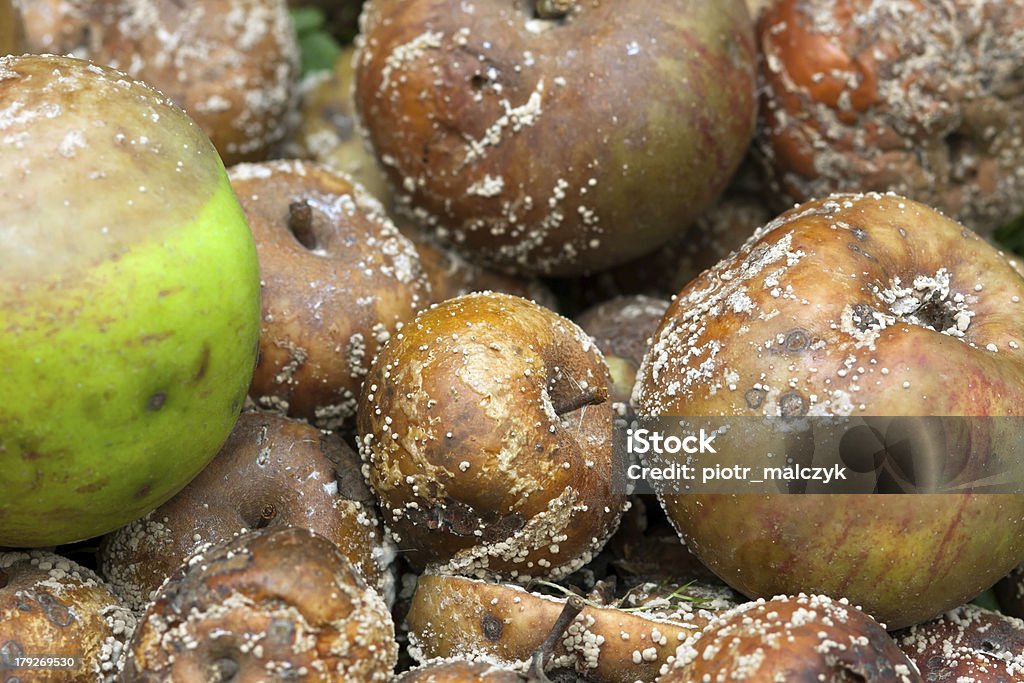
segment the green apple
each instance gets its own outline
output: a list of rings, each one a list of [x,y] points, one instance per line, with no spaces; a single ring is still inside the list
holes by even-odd
[[[208,463],[228,436],[242,406],[255,363],[259,318],[259,275],[252,237],[213,145],[185,114],[160,94],[118,72],[66,57],[0,57],[0,546],[39,546],[67,542],[104,533],[151,511],[178,491]]]

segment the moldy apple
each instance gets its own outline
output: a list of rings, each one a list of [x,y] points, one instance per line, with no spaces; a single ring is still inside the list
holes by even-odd
[[[639,371],[633,398],[639,414],[693,416],[1020,416],[1024,408],[1024,280],[999,252],[969,230],[924,205],[891,194],[839,195],[798,206],[757,231],[741,250],[694,280],[675,298]],[[970,600],[1024,560],[1024,495],[968,492],[963,494],[895,495],[663,495],[663,505],[689,547],[716,574],[747,595],[760,597],[808,592],[847,597],[893,629],[916,623]],[[948,442],[945,459],[970,465],[1020,439],[1011,424],[978,420],[970,422],[971,443]],[[727,465],[772,452],[773,447],[755,440],[717,455]],[[763,429],[751,439],[768,439]]]
[[[538,576],[561,577],[579,568],[595,554],[617,527],[626,499],[613,484],[612,427],[608,368],[592,340],[577,325],[538,305],[510,294],[480,293],[458,297],[423,311],[384,346],[367,375],[357,415],[359,446],[370,486],[380,500],[384,521],[404,555],[417,569],[430,564],[458,573],[483,574],[490,572],[523,580]]]
[[[405,207],[470,257],[524,273],[568,276],[601,269],[651,251],[684,228],[725,188],[752,139],[755,117],[755,65],[752,23],[743,0],[536,3],[531,0],[372,0],[365,4],[356,67],[356,104],[371,141]]]

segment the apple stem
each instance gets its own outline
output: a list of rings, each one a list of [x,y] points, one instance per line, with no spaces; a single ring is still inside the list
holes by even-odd
[[[544,19],[559,19],[563,18],[570,13],[574,6],[576,0],[536,0],[536,13],[539,18]]]
[[[312,209],[308,202],[304,201],[293,202],[289,205],[288,228],[300,243],[305,247],[309,249],[315,249],[317,246],[317,239],[313,229],[313,214]]]
[[[555,647],[567,629],[584,608],[584,600],[579,596],[574,595],[569,597],[558,617],[542,643],[533,653],[530,666],[527,674],[528,680],[540,683],[550,683],[550,679],[545,675],[545,669],[553,656]]]
[[[606,387],[600,387],[598,388],[589,388],[558,403],[554,404],[554,410],[556,415],[561,416],[591,405],[599,405],[605,402],[608,398],[608,391]]]
[[[257,522],[256,527],[258,529],[266,528],[276,515],[276,511],[273,505],[267,504],[262,509],[260,518]]]

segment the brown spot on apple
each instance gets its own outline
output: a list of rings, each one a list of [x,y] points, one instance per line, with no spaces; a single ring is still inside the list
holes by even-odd
[[[504,626],[501,620],[488,613],[483,616],[481,623],[482,631],[485,639],[491,642],[497,642],[501,636]]]
[[[81,494],[92,493],[100,490],[108,483],[105,479],[87,484],[85,484],[74,489],[75,492]]]
[[[747,406],[752,409],[758,409],[763,403],[766,393],[763,389],[753,388],[745,392],[744,396]]]
[[[199,357],[198,368],[193,378],[193,383],[198,383],[204,379],[208,370],[211,353],[211,349],[209,343],[204,343]]]
[[[165,405],[167,398],[166,392],[157,392],[151,395],[146,404],[146,410],[152,412],[158,411]]]

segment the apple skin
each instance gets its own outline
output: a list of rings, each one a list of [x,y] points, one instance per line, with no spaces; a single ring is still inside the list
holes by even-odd
[[[760,229],[742,249],[683,288],[667,314],[640,369],[633,399],[640,415],[720,416],[803,415],[929,416],[933,415],[1024,416],[1024,279],[984,240],[929,207],[894,195],[839,195],[798,206]],[[736,589],[752,597],[810,592],[848,598],[891,629],[920,622],[972,599],[1024,560],[1024,496],[1007,494],[821,495],[751,495],[664,495],[661,502],[687,544],[708,567]],[[961,339],[911,321],[918,314],[894,315],[886,328],[859,330],[849,319],[853,306],[867,306],[880,315],[892,313],[882,296],[897,275],[909,286],[918,276],[934,276],[942,268],[949,272],[947,302],[961,294],[972,316]],[[973,437],[991,438],[995,452],[1020,437],[996,420],[991,434],[983,434],[984,422],[972,423]],[[725,466],[774,451],[764,444],[748,443],[717,456]],[[949,448],[948,461],[970,454],[970,449]]]
[[[603,269],[651,251],[681,231],[722,192],[741,161],[753,135],[756,111],[753,26],[743,0],[712,2],[576,2],[569,16],[551,21],[535,18],[534,1],[480,0],[372,0],[364,5],[356,66],[356,104],[370,140],[404,206],[470,258],[524,274],[571,276]]]
[[[217,453],[240,413],[254,366],[259,325],[259,276],[253,239],[216,152],[207,138],[179,109],[150,88],[115,71],[68,58],[26,57],[0,60],[0,112],[15,107],[21,116],[0,121],[0,130],[19,142],[0,151],[0,329],[0,546],[45,546],[102,534],[148,513],[183,487]]]

